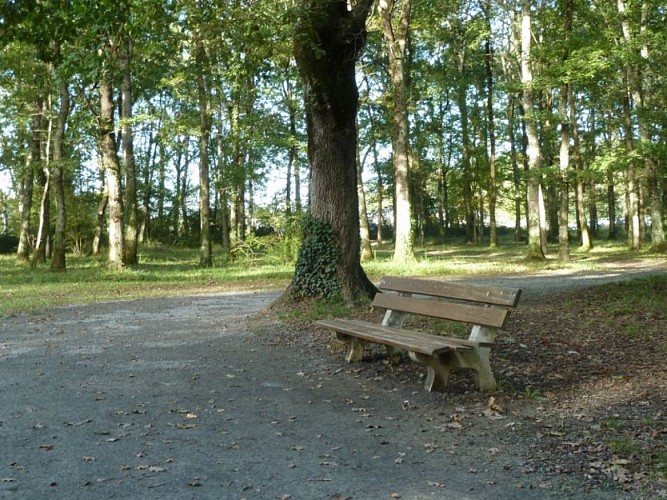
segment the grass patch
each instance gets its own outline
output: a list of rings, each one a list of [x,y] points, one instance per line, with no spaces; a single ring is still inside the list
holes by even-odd
[[[197,249],[172,248],[147,246],[140,249],[138,266],[113,271],[106,267],[106,256],[94,257],[67,255],[67,273],[48,272],[48,263],[33,268],[17,263],[14,255],[0,255],[0,316],[69,304],[230,291],[283,289],[291,280],[294,272],[294,264],[285,262],[268,251],[254,251],[248,256],[236,255],[231,258],[218,258],[211,269],[198,267],[199,255]],[[467,245],[429,245],[417,249],[418,262],[408,265],[394,263],[391,259],[392,253],[389,247],[377,252],[375,261],[364,263],[365,272],[376,283],[382,275],[426,277],[437,279],[475,275],[506,275],[568,270],[575,271],[603,269],[609,259],[633,262],[643,259],[665,259],[662,255],[627,251],[619,244],[606,244],[586,253],[572,252],[572,262],[562,266],[554,257],[538,263],[525,260],[525,245],[509,244],[494,249]],[[621,285],[609,288],[609,317],[615,317],[634,310],[640,305],[656,312],[667,308],[667,284],[649,280],[650,292],[630,292]],[[635,335],[636,328],[628,327],[628,335]],[[318,317],[326,317],[326,311],[322,311]],[[434,332],[444,325],[434,325]],[[214,256],[223,254],[216,248]],[[330,314],[346,315],[342,312]]]
[[[291,278],[293,270],[288,264],[249,267],[245,262],[230,262],[209,268],[199,268],[198,263],[198,254],[196,250],[180,249],[150,249],[142,250],[139,266],[117,270],[108,269],[104,258],[68,256],[68,268],[66,273],[49,272],[48,264],[39,265],[34,269],[16,262],[13,256],[0,255],[0,316],[70,304],[194,294],[218,293],[223,291],[284,288]]]

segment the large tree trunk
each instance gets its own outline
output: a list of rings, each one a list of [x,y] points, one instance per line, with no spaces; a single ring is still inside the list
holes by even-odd
[[[67,82],[62,82],[60,88],[60,108],[58,116],[58,122],[53,135],[53,153],[52,176],[56,215],[53,250],[51,264],[51,270],[58,271],[66,271],[66,214],[63,160],[64,162],[64,140],[66,125],[70,110],[70,100]]]
[[[414,238],[412,220],[412,206],[410,194],[411,177],[410,172],[410,153],[407,99],[407,86],[405,76],[406,70],[411,0],[401,0],[401,10],[396,15],[398,27],[393,26],[394,11],[397,2],[393,0],[381,0],[378,5],[383,35],[388,54],[391,89],[390,109],[392,128],[392,156],[395,191],[395,241],[394,262],[409,262],[414,260]]]
[[[126,197],[125,208],[128,218],[125,230],[125,263],[129,265],[137,265],[138,237],[138,215],[136,169],[135,165],[132,123],[132,110],[133,102],[132,98],[131,75],[132,42],[129,36],[125,40],[124,53],[121,58],[121,67],[123,75],[121,94],[122,98],[121,115],[121,129],[125,167],[125,187]]]
[[[527,173],[528,235],[528,259],[544,259],[544,255],[541,240],[540,207],[540,194],[542,155],[537,129],[537,119],[534,107],[534,92],[532,86],[533,82],[531,62],[531,40],[532,36],[531,23],[530,4],[529,0],[523,0],[522,4],[521,43],[521,81],[524,86],[522,103],[524,111],[524,118],[528,142],[527,153],[529,169]]]
[[[312,217],[327,224],[333,229],[338,255],[336,261],[328,263],[335,266],[340,295],[347,300],[356,300],[373,295],[375,288],[365,275],[360,263],[360,246],[356,164],[358,90],[355,79],[355,64],[363,47],[366,33],[365,22],[373,2],[369,0],[360,0],[348,11],[347,3],[336,0],[303,0],[301,12],[295,35],[295,54],[303,85],[308,139],[308,154],[311,171],[310,193]],[[291,292],[302,293],[296,279],[290,288]],[[307,258],[302,251],[298,260]]]
[[[103,78],[100,84],[101,109],[100,116],[100,139],[102,158],[105,173],[109,212],[108,217],[109,252],[108,251],[107,265],[112,268],[120,268],[124,266],[123,199],[121,185],[121,168],[117,153],[114,125],[114,114],[113,91],[111,81],[107,78]]]

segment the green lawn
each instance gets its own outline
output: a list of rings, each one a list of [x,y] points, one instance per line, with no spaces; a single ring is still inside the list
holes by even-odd
[[[219,258],[213,268],[205,269],[198,267],[198,253],[196,249],[167,248],[143,248],[140,253],[140,265],[122,270],[107,270],[104,256],[98,258],[68,255],[67,273],[50,272],[46,263],[33,268],[17,263],[14,255],[0,255],[0,316],[68,304],[190,294],[216,293],[232,290],[282,289],[289,283],[293,274],[294,264],[283,262],[270,252],[257,252],[242,255],[233,260]],[[664,259],[664,255],[652,255],[645,252],[630,252],[617,244],[604,244],[584,254],[572,249],[572,263],[561,265],[553,254],[543,263],[528,262],[525,258],[525,245],[505,245],[495,249],[465,245],[427,246],[417,248],[418,262],[409,266],[394,264],[391,260],[391,248],[376,250],[376,260],[363,264],[369,276],[374,281],[384,274],[435,277],[445,278],[450,276],[529,273],[550,269],[566,268],[595,270],[610,260]]]

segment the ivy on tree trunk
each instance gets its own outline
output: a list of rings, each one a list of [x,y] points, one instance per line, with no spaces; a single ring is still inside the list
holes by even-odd
[[[330,257],[336,261],[327,263],[335,267],[340,296],[347,300],[358,300],[372,295],[376,288],[367,278],[360,264],[360,244],[356,165],[358,91],[355,78],[355,67],[365,42],[366,32],[365,23],[373,2],[369,0],[359,0],[348,10],[348,2],[337,0],[302,0],[297,11],[297,19],[294,36],[296,59],[303,85],[308,139],[308,155],[311,171],[310,195],[312,218],[331,226],[336,250]],[[306,268],[300,260],[309,258],[307,253],[301,252],[296,269]],[[306,236],[303,246],[310,245]],[[290,289],[294,290],[297,285],[294,281]]]

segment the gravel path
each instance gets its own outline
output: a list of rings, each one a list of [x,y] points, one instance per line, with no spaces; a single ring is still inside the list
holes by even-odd
[[[524,453],[511,422],[480,417],[489,398],[481,394],[469,408],[456,407],[446,396],[426,394],[415,388],[380,379],[369,381],[360,370],[325,351],[304,352],[293,346],[272,344],[249,332],[245,320],[249,314],[264,310],[276,296],[274,292],[118,302],[60,308],[37,314],[0,318],[0,450],[0,498],[16,499],[187,498],[281,498],[404,498],[501,499],[559,497],[581,493],[570,477],[546,477],[527,469]],[[524,304],[539,299],[548,291],[665,272],[664,264],[581,275],[557,273],[485,281],[524,288]],[[453,414],[465,413],[477,416],[473,429],[464,432],[451,425]],[[263,333],[271,334],[271,320],[267,320]],[[615,498],[600,491],[599,498]]]

